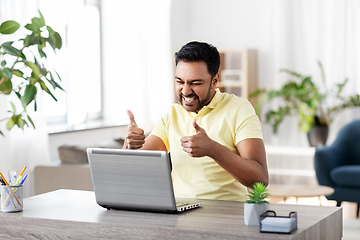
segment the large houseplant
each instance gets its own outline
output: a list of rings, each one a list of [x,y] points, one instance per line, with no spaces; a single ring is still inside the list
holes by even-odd
[[[283,100],[281,105],[276,109],[269,110],[266,114],[266,121],[272,125],[274,134],[276,133],[279,125],[286,116],[297,114],[299,117],[299,130],[308,133],[310,145],[314,146],[321,144],[325,144],[327,136],[328,127],[333,120],[337,113],[344,109],[352,107],[356,107],[360,106],[360,95],[342,96],[342,91],[348,80],[346,78],[342,83],[336,84],[333,88],[328,89],[323,67],[319,60],[318,63],[321,73],[323,86],[323,90],[313,83],[311,76],[304,75],[287,69],[281,69],[280,71],[284,72],[295,78],[297,80],[288,82],[278,90],[267,91],[263,89],[255,92],[250,95],[250,97],[259,96],[258,102],[255,107],[255,108],[258,113],[260,108],[265,103],[274,100],[275,98],[279,98]],[[317,142],[313,143],[313,139],[310,130],[319,132],[323,131],[324,137],[323,135],[322,143]]]
[[[37,110],[36,96],[39,88],[47,93],[56,101],[58,101],[48,87],[51,86],[54,90],[57,88],[63,90],[56,78],[61,81],[60,77],[55,70],[48,68],[42,60],[48,58],[44,50],[49,44],[54,51],[61,48],[62,44],[61,36],[49,26],[45,24],[45,19],[39,10],[39,17],[32,18],[31,22],[24,27],[31,32],[23,38],[12,41],[3,42],[0,46],[0,95],[5,95],[16,94],[21,110],[16,107],[16,103],[12,102],[9,111],[9,117],[0,120],[1,121],[7,121],[6,127],[9,131],[15,126],[23,129],[25,126],[29,126],[29,122],[35,128],[34,122],[27,112],[27,108],[30,103],[34,101],[34,110]],[[19,29],[20,25],[17,21],[5,21],[0,26],[0,34],[7,35],[15,33]],[[0,128],[0,134],[4,134]]]
[[[244,221],[246,225],[257,226],[261,225],[260,224],[260,215],[267,211],[268,209],[268,201],[266,201],[266,199],[269,195],[267,192],[267,187],[262,183],[256,183],[251,187],[249,188],[249,192],[248,196],[249,198],[244,204]]]

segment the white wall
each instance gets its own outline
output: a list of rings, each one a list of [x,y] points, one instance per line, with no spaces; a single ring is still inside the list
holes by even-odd
[[[238,0],[189,0],[185,1],[181,0],[174,0],[172,10],[172,23],[171,27],[172,41],[172,48],[173,52],[178,51],[183,44],[193,40],[204,41],[212,44],[219,48],[249,48],[256,49],[258,54],[257,58],[258,62],[258,84],[259,88],[263,88],[275,83],[279,72],[275,68],[273,56],[274,46],[273,35],[276,34],[273,30],[272,16],[275,6],[273,1],[255,0],[256,1]],[[281,141],[282,138],[275,137],[272,144],[291,145],[291,139],[285,139]],[[267,136],[272,135],[271,129],[264,125],[264,136],[267,141]],[[305,134],[300,134],[301,144],[306,145],[307,141]],[[295,127],[290,129],[291,134],[298,134],[295,121]],[[297,138],[292,145],[296,145],[300,142]],[[294,122],[294,120],[286,119],[285,122]],[[278,135],[282,133],[281,127]],[[286,129],[287,133],[289,133],[289,128]]]
[[[267,83],[271,81],[274,76],[264,75],[272,69],[271,53],[269,52],[272,46],[272,39],[271,18],[273,7],[272,1],[256,0],[252,1],[242,0],[189,0],[185,1],[181,0],[174,0],[172,11],[172,48],[173,52],[179,50],[181,46],[190,41],[195,40],[208,42],[219,48],[252,48],[258,50],[259,84],[260,87],[265,87]]]
[[[315,83],[321,84],[317,63],[318,57],[322,61],[331,86],[349,77],[349,82],[345,92],[353,94],[356,88],[358,95],[360,86],[356,80],[359,75],[359,64],[356,60],[356,55],[351,53],[349,46],[357,47],[356,45],[342,44],[348,39],[358,39],[359,32],[354,31],[356,24],[351,21],[347,14],[360,12],[360,8],[355,1],[348,1],[348,4],[343,4],[336,1],[327,1],[317,0],[313,1],[253,0],[173,0],[171,29],[172,39],[172,49],[174,53],[185,43],[194,40],[205,41],[213,44],[219,48],[251,48],[257,50],[258,70],[258,88],[276,89],[289,80],[279,73],[279,68],[289,68],[305,74],[313,75]],[[299,132],[297,127],[298,121],[297,117],[286,118],[279,128],[277,135],[273,135],[271,126],[264,122],[264,113],[261,113],[265,143],[273,145],[308,146],[307,133]],[[359,111],[342,113],[335,120],[331,127],[328,143],[333,141],[340,127],[355,118],[359,118]],[[358,7],[358,11],[352,11],[353,6]],[[353,51],[359,52],[360,48],[354,48]],[[348,52],[341,56],[340,52]]]

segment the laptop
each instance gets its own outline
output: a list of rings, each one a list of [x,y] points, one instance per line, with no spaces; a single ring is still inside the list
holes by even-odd
[[[139,211],[162,212],[172,213],[184,211],[202,206],[204,202],[194,199],[179,199],[175,200],[171,175],[171,167],[170,154],[164,151],[136,150],[116,149],[94,148],[87,148],[87,153],[96,200],[99,205],[105,208],[110,209],[132,210]]]

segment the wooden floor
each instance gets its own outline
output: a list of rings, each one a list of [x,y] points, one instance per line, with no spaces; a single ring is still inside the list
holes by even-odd
[[[356,218],[357,203],[343,202],[341,206],[343,209],[343,240],[360,240],[360,218]],[[309,198],[298,198],[298,204],[305,205],[320,205],[319,198],[317,197],[313,197]],[[322,206],[336,206],[336,201],[328,201],[324,196],[320,197]],[[282,198],[270,197],[269,200],[272,203],[284,203],[284,200]],[[293,197],[291,197],[286,200],[286,204],[296,204],[296,199]]]

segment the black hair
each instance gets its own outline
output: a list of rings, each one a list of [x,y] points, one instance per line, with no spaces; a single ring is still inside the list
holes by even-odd
[[[220,65],[220,55],[216,47],[210,44],[204,42],[200,42],[194,41],[186,44],[177,52],[175,54],[175,63],[177,67],[178,62],[181,60],[185,62],[193,62],[204,61],[206,64],[209,72],[212,78],[218,73]]]

